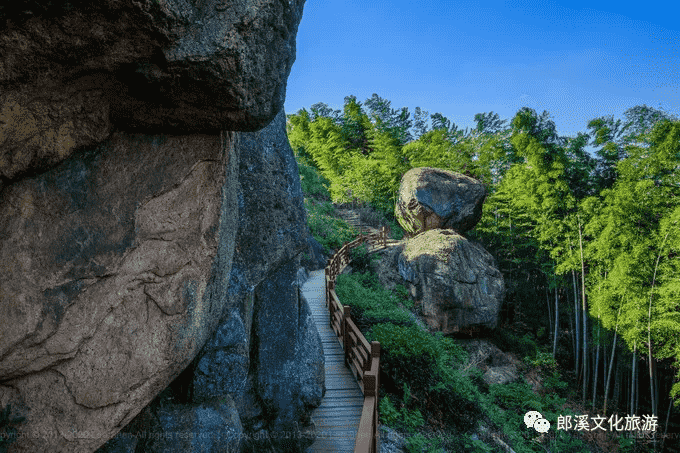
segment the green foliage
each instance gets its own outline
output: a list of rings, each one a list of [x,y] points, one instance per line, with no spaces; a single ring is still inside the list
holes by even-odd
[[[352,267],[354,271],[359,272],[363,272],[368,270],[373,262],[374,262],[379,258],[369,253],[367,245],[364,243],[350,251],[350,258]]]
[[[383,323],[373,326],[366,336],[368,341],[379,341],[381,345],[381,369],[398,387],[405,383],[419,398],[423,398],[434,381],[434,372],[436,368],[436,350],[433,346],[430,333],[424,332],[418,325],[406,326],[400,326],[389,323]]]
[[[8,404],[5,408],[0,411],[0,453],[6,453],[9,446],[12,443],[16,440],[17,431],[15,426],[25,421],[25,417],[21,416],[17,417],[11,417],[11,405]]]
[[[325,254],[330,254],[330,250],[338,250],[345,243],[353,240],[358,232],[343,220],[333,216],[334,210],[330,202],[320,203],[315,203],[305,198],[305,206],[307,210],[307,221],[312,235],[324,248]]]
[[[381,396],[379,404],[379,414],[381,423],[391,427],[397,427],[401,420],[401,415],[399,411],[395,408],[392,402],[392,396],[388,394]]]
[[[481,453],[492,452],[493,448],[482,441],[478,439],[468,441],[470,442],[466,444],[466,451],[469,451],[477,453]]]
[[[489,386],[489,392],[495,399],[496,403],[504,409],[515,410],[519,413],[524,413],[530,410],[543,411],[543,405],[539,397],[534,393],[529,384],[525,382],[514,382],[505,384],[493,384]]]
[[[437,438],[427,438],[422,434],[418,433],[406,439],[406,443],[407,451],[411,453],[420,453],[424,452],[429,453],[445,453],[447,450],[442,445],[442,440]]]
[[[481,179],[489,190],[481,220],[469,236],[480,241],[495,258],[506,281],[508,322],[516,315],[539,314],[522,318],[522,334],[513,334],[507,329],[498,329],[494,341],[504,350],[517,353],[548,373],[547,382],[558,390],[563,384],[545,352],[539,356],[535,341],[523,332],[539,332],[546,341],[553,331],[546,308],[555,293],[560,295],[560,329],[564,329],[573,313],[570,302],[573,298],[572,277],[583,278],[588,313],[605,329],[615,329],[628,347],[646,348],[649,342],[654,359],[673,358],[680,365],[680,202],[680,122],[661,111],[640,105],[626,111],[624,121],[608,117],[595,118],[588,123],[589,134],[580,133],[575,137],[559,137],[546,111],[539,115],[529,107],[520,109],[507,127],[494,112],[474,116],[478,126],[470,133],[461,131],[441,114],[431,115],[432,129],[427,128],[427,113],[416,108],[412,142],[405,143],[405,126],[410,123],[406,110],[391,110],[389,102],[375,95],[363,104],[348,96],[342,113],[315,104],[311,115],[304,110],[290,117],[289,137],[297,157],[311,161],[328,180],[328,191],[334,202],[357,198],[388,214],[393,211],[401,175],[415,166],[433,166],[459,171]],[[450,369],[432,355],[430,362],[417,365],[424,369],[431,366],[437,377],[449,379]],[[377,310],[383,316],[392,309],[364,304],[363,310]],[[597,148],[595,158],[586,152],[590,138]],[[680,403],[680,383],[676,383],[670,393]],[[588,345],[598,340],[590,328]],[[507,436],[526,446],[526,438]],[[567,340],[562,334],[560,341],[562,351]],[[394,362],[395,369],[407,365]]]
[[[581,453],[589,451],[592,451],[592,447],[583,442],[583,441],[574,435],[564,430],[560,430],[555,433],[554,438],[552,438],[548,441],[549,451],[572,453]]]
[[[390,354],[407,357],[412,356],[424,356],[435,357],[438,349],[433,335],[416,325],[408,327],[396,326],[389,324],[379,324],[372,328],[370,334],[372,340],[379,341],[383,349],[388,350]]]
[[[388,321],[396,323],[413,324],[411,317],[402,309],[398,307],[398,299],[391,293],[380,286],[375,276],[368,273],[363,274],[343,274],[338,276],[336,280],[336,293],[343,304],[351,307],[351,316],[362,332],[374,324]]]
[[[389,394],[383,396],[380,401],[379,406],[379,412],[381,421],[391,427],[404,430],[408,432],[412,433],[424,426],[425,421],[420,411],[411,400],[411,394],[408,385],[404,383],[403,386],[404,391],[403,396],[403,401],[400,405],[402,409],[398,410],[392,402],[393,396]]]
[[[405,234],[405,233],[402,227],[394,220],[389,220],[388,218],[387,223],[387,225],[390,230],[391,234],[391,238],[397,240],[402,240]]]
[[[318,173],[317,169],[313,166],[306,163],[301,159],[298,159],[298,170],[300,177],[302,189],[305,197],[318,199],[319,200],[326,200],[330,201],[330,194],[328,191],[329,181]]]
[[[492,339],[497,346],[503,351],[515,353],[520,357],[525,357],[534,358],[538,352],[538,347],[528,334],[521,337],[509,330],[505,329],[498,329],[492,334]]]
[[[413,310],[415,303],[415,301],[410,298],[408,289],[402,284],[397,284],[395,288],[395,292],[397,296],[400,300],[409,310]]]
[[[403,425],[408,432],[414,432],[425,424],[425,421],[419,409],[408,410],[404,408],[402,410]]]
[[[543,377],[543,385],[546,390],[554,392],[558,394],[562,394],[565,389],[567,388],[568,384],[561,379],[561,374],[557,371],[553,371],[550,375]]]
[[[634,451],[635,439],[631,437],[627,437],[621,436],[618,438],[619,444],[619,452],[624,453],[626,453]]]
[[[587,237],[586,254],[595,272],[591,272],[590,313],[599,317],[604,327],[617,330],[630,349],[651,343],[653,356],[658,359],[671,358],[680,364],[680,318],[677,313],[680,293],[680,236],[678,226],[680,219],[680,176],[677,171],[680,160],[680,122],[661,120],[641,138],[647,146],[627,145],[624,156],[616,162],[617,177],[609,189],[601,191],[601,199],[586,199],[582,204],[589,214],[584,230]]]
[[[557,363],[550,352],[538,352],[535,357],[527,356],[525,362],[534,367],[539,367],[541,368],[554,370],[557,366]]]
[[[429,398],[430,403],[429,410],[432,416],[443,421],[449,426],[459,432],[466,432],[474,428],[478,422],[484,415],[480,402],[483,398],[476,386],[469,378],[454,370],[450,370],[437,384],[430,387]]]

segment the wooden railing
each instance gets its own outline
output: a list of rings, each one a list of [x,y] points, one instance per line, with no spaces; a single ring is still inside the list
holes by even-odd
[[[376,341],[368,342],[351,318],[349,306],[342,306],[335,291],[335,284],[336,278],[350,261],[350,251],[364,243],[368,245],[387,247],[387,231],[384,226],[379,233],[366,235],[362,234],[356,239],[343,245],[341,249],[329,260],[325,270],[326,280],[326,305],[329,309],[330,319],[330,325],[336,334],[344,349],[345,364],[351,370],[361,389],[364,396],[364,404],[355,443],[354,453],[378,453],[378,407],[380,343]]]

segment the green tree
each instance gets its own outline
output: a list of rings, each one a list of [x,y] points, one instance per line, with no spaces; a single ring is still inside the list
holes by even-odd
[[[647,148],[649,144],[646,138],[646,134],[651,131],[655,124],[663,120],[677,120],[677,118],[670,115],[663,111],[642,105],[633,107],[624,112],[624,119],[614,120],[612,115],[595,118],[588,122],[588,128],[595,144],[602,146],[595,151],[598,157],[597,172],[597,188],[602,189],[611,188],[618,176],[617,164],[628,156],[627,147],[631,145],[636,145]]]
[[[417,139],[423,135],[428,131],[428,122],[429,114],[427,111],[423,111],[420,107],[416,107],[415,110],[413,122],[413,134],[414,139]]]
[[[371,150],[369,146],[369,138],[367,133],[372,127],[370,120],[363,110],[361,102],[357,101],[356,96],[351,95],[344,98],[343,116],[340,120],[341,126],[341,137],[347,144],[347,148],[355,149],[365,155],[369,154]]]
[[[319,102],[320,103],[313,104],[310,108],[310,121],[314,121],[317,117],[326,117],[332,119],[334,122],[339,123],[342,112],[339,110],[335,110],[330,107],[326,103]]]
[[[680,190],[680,180],[676,174],[680,164],[680,123],[663,120],[657,123],[645,138],[645,146],[627,145],[625,157],[616,164],[617,178],[610,189],[603,190],[599,211],[590,221],[586,229],[594,238],[587,248],[587,253],[605,273],[601,283],[604,290],[592,294],[591,311],[596,309],[601,313],[604,327],[611,327],[619,309],[618,303],[623,303],[622,318],[618,321],[620,334],[632,351],[639,345],[647,345],[648,365],[654,360],[673,357],[678,361],[679,335],[678,299],[676,290],[678,259],[676,236]],[[658,389],[652,389],[652,409],[657,410]],[[591,205],[596,203],[586,199]]]
[[[507,120],[500,120],[499,114],[492,112],[486,113],[479,113],[474,116],[474,121],[477,123],[475,129],[478,133],[483,134],[493,134],[498,132],[502,130],[507,122]]]
[[[410,114],[405,106],[398,111],[391,108],[391,101],[382,98],[375,93],[363,103],[368,111],[368,115],[379,132],[388,133],[397,140],[400,145],[404,144],[413,138],[410,132],[413,123],[410,119]]]

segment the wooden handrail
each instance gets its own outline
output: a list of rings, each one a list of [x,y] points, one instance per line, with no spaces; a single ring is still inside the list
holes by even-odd
[[[325,290],[326,304],[329,311],[330,326],[336,334],[344,349],[345,364],[353,373],[358,382],[364,397],[364,404],[355,443],[354,453],[378,453],[378,423],[380,343],[376,341],[368,342],[351,318],[351,307],[342,305],[335,291],[335,282],[336,278],[350,261],[350,250],[359,246],[364,243],[375,246],[387,247],[387,229],[382,227],[379,233],[367,234],[361,234],[354,240],[344,244],[340,249],[328,262],[325,270],[326,292]]]

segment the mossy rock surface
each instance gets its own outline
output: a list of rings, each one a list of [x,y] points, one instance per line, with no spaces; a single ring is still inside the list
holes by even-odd
[[[504,280],[492,256],[480,245],[450,230],[437,229],[424,232],[407,241],[403,251],[398,258],[398,269],[402,278],[408,282],[412,291],[421,307],[424,320],[434,329],[449,334],[480,327],[493,329],[497,326],[498,316],[505,292]]]

